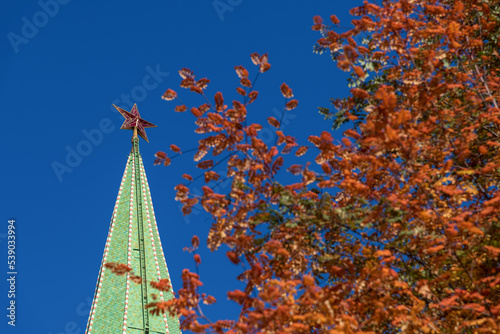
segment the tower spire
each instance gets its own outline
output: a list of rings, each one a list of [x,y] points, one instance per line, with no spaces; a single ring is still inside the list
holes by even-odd
[[[180,333],[178,319],[167,314],[161,316],[153,317],[148,313],[147,305],[153,301],[150,296],[153,292],[148,290],[150,280],[170,279],[162,247],[153,209],[151,195],[139,149],[139,136],[148,141],[145,128],[157,126],[142,119],[135,104],[130,112],[116,106],[114,107],[126,118],[120,129],[133,129],[132,147],[123,176],[114,209],[105,246],[94,297],[86,330],[86,334],[126,333],[135,334]],[[106,267],[106,263],[115,263],[126,264],[134,271],[122,276],[118,276],[110,272]],[[165,301],[173,298],[173,291],[159,292],[158,301]],[[140,280],[140,284],[133,282]]]

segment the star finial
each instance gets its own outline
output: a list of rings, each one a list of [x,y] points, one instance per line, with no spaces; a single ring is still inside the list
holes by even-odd
[[[113,104],[113,105],[121,114],[125,119],[125,120],[120,129],[127,129],[134,130],[134,137],[136,137],[136,132],[147,142],[149,142],[146,133],[145,128],[156,127],[157,126],[141,118],[135,103],[133,107],[130,112],[123,109]]]

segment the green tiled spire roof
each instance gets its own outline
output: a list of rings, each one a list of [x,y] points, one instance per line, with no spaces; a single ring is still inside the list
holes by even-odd
[[[86,334],[150,334],[165,333],[176,334],[180,333],[178,319],[167,314],[156,316],[149,315],[146,305],[152,302],[151,294],[156,293],[161,301],[168,300],[173,297],[172,291],[166,292],[159,292],[149,287],[149,281],[170,278],[161,243],[154,213],[150,191],[141,157],[139,151],[139,139],[137,135],[137,127],[127,127],[134,130],[134,135],[132,141],[132,147],[123,176],[114,209],[106,242],[94,297],[86,330]],[[126,264],[133,269],[134,274],[142,278],[142,284],[134,283],[131,279],[132,273],[122,276],[116,275],[105,267],[105,263],[119,263]],[[135,105],[129,114],[142,121]],[[122,127],[129,126],[131,116]],[[146,140],[144,128],[142,128],[143,134],[139,133]]]

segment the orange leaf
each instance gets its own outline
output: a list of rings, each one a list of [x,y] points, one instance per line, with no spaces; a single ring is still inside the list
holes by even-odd
[[[321,30],[322,26],[323,19],[319,16],[317,15],[313,17],[314,25],[312,26],[312,30],[318,31]]]
[[[302,146],[298,148],[295,154],[298,158],[299,157],[303,155],[307,152],[308,148],[307,146]]]
[[[351,91],[351,93],[354,97],[362,99],[365,99],[369,97],[369,95],[367,91],[359,88],[352,88]]]
[[[194,116],[198,117],[201,117],[202,116],[202,112],[197,108],[193,107],[191,108],[191,112]]]
[[[229,299],[232,300],[233,300],[239,303],[243,303],[243,301],[247,298],[247,294],[244,292],[240,290],[235,290],[233,291],[229,291],[227,294]]]
[[[209,82],[210,84],[210,80],[207,78],[203,78],[199,80],[198,80],[196,84],[199,88],[204,89],[206,89],[208,85]]]
[[[385,249],[383,250],[379,250],[374,253],[374,257],[387,257],[392,256],[392,254],[390,250]]]
[[[248,72],[243,66],[239,65],[240,66],[235,66],[235,68],[236,72],[240,79],[241,78],[248,78],[249,73]]]
[[[495,257],[500,256],[500,248],[498,248],[491,246],[483,246],[491,255]]]
[[[308,275],[304,275],[303,278],[303,282],[304,286],[313,286],[315,283],[314,278],[312,276]]]
[[[298,104],[298,101],[295,99],[293,99],[286,103],[286,105],[285,109],[288,110],[292,110],[296,108]]]
[[[198,248],[199,244],[200,241],[198,236],[196,235],[195,234],[192,238],[191,242],[192,246],[194,249]]]
[[[240,260],[236,253],[235,253],[232,251],[228,251],[226,254],[228,258],[229,258],[232,263],[237,264],[241,261]]]
[[[194,85],[190,87],[190,90],[197,93],[202,94],[203,94],[203,90],[199,87]]]
[[[272,117],[268,117],[268,123],[274,127],[279,129],[280,125],[279,121],[275,119],[275,118],[271,116]]]
[[[213,160],[204,160],[206,161],[199,162],[197,165],[198,168],[203,169],[208,169],[214,166]]]
[[[177,153],[179,153],[181,150],[179,147],[173,144],[171,144],[170,147],[171,150]]]
[[[259,57],[258,53],[252,53],[250,56],[252,61],[255,65],[259,65],[260,63],[260,55]]]
[[[323,20],[321,16],[317,15],[313,17],[313,20],[315,24],[322,24],[323,22]]]
[[[223,111],[224,108],[223,107],[224,100],[221,92],[217,92],[215,95],[214,100],[215,98],[216,108],[215,106],[216,111]]]
[[[174,111],[179,112],[185,112],[187,109],[188,108],[184,105],[179,105],[181,106],[176,106],[174,110]]]
[[[245,87],[251,87],[252,85],[250,80],[246,78],[242,78],[240,81],[241,85]]]
[[[205,182],[207,183],[211,181],[211,180],[215,180],[217,181],[219,179],[220,175],[214,171],[208,171],[206,172],[205,173]]]
[[[323,170],[326,174],[330,174],[331,173],[331,169],[328,163],[324,162],[321,165],[321,166]]]
[[[258,94],[258,92],[257,91],[253,91],[249,93],[249,103],[251,103],[257,98]]]
[[[353,69],[357,76],[361,78],[363,78],[365,76],[365,72],[363,70],[360,66],[354,66]]]
[[[438,252],[443,249],[444,249],[445,246],[443,245],[439,245],[429,248],[428,248],[424,251],[428,254],[433,254]]]
[[[282,95],[286,98],[292,98],[293,96],[292,90],[290,89],[286,83],[283,83],[280,88]]]
[[[344,137],[343,137],[341,141],[342,141],[342,142],[345,146],[350,147],[352,144],[350,140],[348,138]]]
[[[398,136],[396,131],[389,126],[391,125],[386,124],[386,127],[385,127],[387,139],[390,141],[393,141],[398,139]]]
[[[193,73],[194,72],[187,68],[181,68],[183,69],[179,70],[179,75],[184,79],[189,78],[193,78],[195,77]]]
[[[175,99],[177,97],[177,93],[171,89],[167,89],[165,93],[163,94],[162,99],[169,101]]]
[[[236,88],[236,89],[239,94],[243,96],[246,96],[246,92],[243,88],[239,87]]]
[[[271,65],[270,64],[266,62],[266,63],[261,64],[260,67],[260,72],[262,73],[268,71],[271,67]]]
[[[294,175],[298,175],[301,174],[302,170],[302,165],[301,165],[293,164],[295,165],[291,165],[288,169],[289,172]]]

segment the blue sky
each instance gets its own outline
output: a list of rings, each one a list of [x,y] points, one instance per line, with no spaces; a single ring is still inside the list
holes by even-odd
[[[0,333],[76,334],[84,332],[112,211],[130,147],[131,131],[121,130],[122,117],[112,109],[112,102],[130,111],[130,102],[136,102],[143,118],[159,126],[148,130],[149,144],[141,140],[141,150],[151,190],[157,220],[174,288],[180,288],[180,275],[183,268],[194,268],[192,255],[182,251],[196,233],[204,240],[211,223],[206,214],[196,210],[190,217],[183,217],[174,190],[184,172],[197,176],[191,154],[183,154],[168,167],[153,166],[154,153],[175,144],[186,150],[196,147],[199,138],[194,132],[193,115],[173,112],[176,103],[163,101],[160,97],[167,88],[174,88],[187,105],[201,105],[200,97],[178,88],[180,80],[178,70],[185,66],[194,71],[198,78],[207,77],[211,80],[208,91],[211,96],[220,90],[228,101],[237,98],[235,88],[238,82],[233,66],[243,65],[254,75],[258,69],[249,61],[251,52],[269,53],[270,70],[259,77],[256,89],[261,94],[249,110],[249,121],[264,123],[267,136],[271,133],[265,120],[281,112],[284,102],[278,87],[285,81],[292,89],[300,104],[283,122],[285,132],[305,144],[308,135],[330,129],[331,125],[317,113],[317,106],[328,106],[329,98],[347,94],[346,75],[338,70],[327,55],[313,54],[312,48],[319,35],[310,29],[313,15],[337,15],[345,26],[350,26],[348,9],[362,1],[267,1],[261,0],[177,1],[130,1],[25,0],[4,2],[1,12],[1,71],[0,80],[5,154],[0,168],[3,176],[1,189],[0,258],[2,277],[0,288]],[[241,270],[226,259],[225,250],[215,253],[201,250],[203,264],[200,268],[205,291],[217,297],[219,303],[204,310],[213,318],[235,317],[234,304],[225,299],[226,287],[235,285],[235,277]],[[16,327],[7,326],[7,225],[10,218],[16,219],[16,306]],[[79,159],[67,155],[77,150],[86,154]],[[87,136],[99,132],[90,145]],[[201,190],[201,179],[192,186]],[[273,138],[262,138],[270,144]]]

